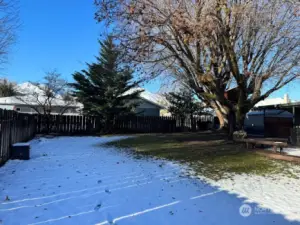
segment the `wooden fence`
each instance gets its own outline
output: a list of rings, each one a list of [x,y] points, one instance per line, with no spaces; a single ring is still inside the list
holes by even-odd
[[[108,131],[114,133],[166,133],[188,131],[194,131],[205,130],[209,128],[208,126],[212,123],[212,117],[207,116],[198,118],[191,119],[187,118],[183,120],[173,117],[129,116],[122,116],[114,119],[111,123]],[[99,118],[91,116],[77,116],[55,115],[51,115],[49,119],[41,115],[36,115],[37,133],[45,133],[47,132],[63,134],[74,135],[78,134],[83,135],[89,135],[98,134],[101,132],[103,124]]]
[[[291,143],[294,145],[298,145],[299,147],[300,143],[300,127],[295,127],[291,129]]]
[[[55,133],[65,135],[95,135],[100,133],[103,127],[103,125],[99,117],[87,116],[52,115],[48,117],[40,115],[24,114],[13,111],[0,109],[0,165],[9,159],[11,155],[10,151],[12,144],[19,142],[27,141],[34,137],[35,134],[44,133]],[[208,129],[208,125],[212,122],[212,117],[208,116],[190,119],[180,119],[172,117],[153,117],[131,116],[117,117],[112,121],[109,128],[109,132],[114,133],[166,133],[188,131],[196,131]]]
[[[114,132],[129,133],[164,133],[175,132],[176,128],[176,119],[175,119],[171,117],[153,117],[149,116],[145,117],[135,116],[124,116],[126,117],[122,117],[115,119],[112,125],[112,129]]]
[[[22,114],[16,113],[18,112],[5,110],[0,109],[0,165],[7,161],[11,155],[10,148],[11,150],[11,145],[18,142],[27,141],[33,138],[36,133],[36,127],[37,129],[35,117],[32,115]]]
[[[74,135],[76,134],[89,135],[95,134],[100,132],[101,128],[101,122],[98,117],[88,116],[84,116],[62,115],[51,115],[49,118],[42,115],[36,115],[37,133],[47,133],[49,132],[54,133]]]

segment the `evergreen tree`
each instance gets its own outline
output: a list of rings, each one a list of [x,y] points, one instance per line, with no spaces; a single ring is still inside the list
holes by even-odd
[[[194,116],[199,115],[208,114],[210,113],[205,112],[205,107],[200,103],[202,102],[196,101],[196,100],[192,91],[190,90],[185,89],[181,89],[177,92],[171,92],[165,95],[170,105],[167,110],[174,116],[180,119],[182,130],[183,128],[185,119],[189,117],[191,121],[193,129],[194,129],[196,125],[195,123]]]
[[[9,97],[18,95],[18,93],[16,89],[16,84],[7,80],[8,79],[4,79],[0,81],[0,97]]]
[[[166,93],[166,98],[170,104],[168,108],[169,112],[174,116],[182,118],[184,118],[187,116],[200,115],[203,110],[203,106],[198,102],[196,102],[193,94],[192,91],[188,90],[181,89],[180,91],[176,92],[171,92],[167,94]]]
[[[97,62],[92,64],[87,64],[89,69],[74,73],[73,75],[75,82],[70,85],[74,88],[74,95],[84,106],[83,110],[85,114],[99,116],[108,127],[112,120],[115,116],[123,115],[127,115],[133,112],[133,110],[136,106],[138,97],[141,91],[137,91],[136,87],[138,86],[139,82],[133,81],[133,72],[128,66],[124,66],[120,61],[120,53],[114,43],[112,37],[108,37],[104,42],[100,42],[101,48],[99,57],[96,57]]]

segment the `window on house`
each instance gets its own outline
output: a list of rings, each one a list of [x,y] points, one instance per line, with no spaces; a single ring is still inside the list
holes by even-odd
[[[22,110],[18,107],[17,109],[16,107],[16,111],[20,111]]]

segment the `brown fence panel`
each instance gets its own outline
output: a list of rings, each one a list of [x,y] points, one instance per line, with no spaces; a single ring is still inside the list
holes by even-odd
[[[15,143],[20,142],[27,141],[33,138],[37,131],[38,125],[36,116],[27,114],[20,114],[14,111],[0,109],[0,165],[6,162],[10,158],[11,154],[11,146]]]
[[[114,132],[121,133],[157,133],[176,132],[176,119],[172,117],[154,117],[132,116],[123,116],[121,117],[115,118],[113,124],[112,123],[113,130]]]
[[[300,127],[294,127],[296,128],[292,128],[291,131],[291,141],[293,145],[298,145],[299,147],[300,143]]]
[[[11,145],[17,142],[26,141],[34,137],[35,134],[40,133],[55,133],[69,135],[74,135],[78,134],[85,135],[94,135],[100,133],[103,125],[100,117],[90,116],[55,115],[46,116],[42,115],[23,114],[13,111],[0,109],[0,164],[3,163],[10,158],[11,152],[10,154]],[[206,125],[212,121],[212,117],[187,118],[183,119],[171,117],[160,117],[138,116],[124,116],[115,118],[111,123],[110,131],[114,133],[166,133],[188,131],[195,131],[207,129]]]

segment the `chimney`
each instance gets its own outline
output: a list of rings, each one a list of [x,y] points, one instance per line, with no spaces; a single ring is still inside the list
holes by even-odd
[[[284,104],[289,103],[290,103],[290,100],[288,94],[285,94],[284,96],[283,103],[286,103]]]

